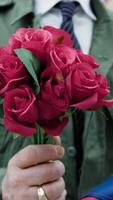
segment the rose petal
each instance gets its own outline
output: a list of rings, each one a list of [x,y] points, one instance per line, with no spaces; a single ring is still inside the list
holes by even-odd
[[[97,103],[98,97],[97,93],[94,94],[90,97],[85,100],[84,100],[81,102],[70,105],[70,107],[73,107],[83,110],[87,109],[85,110],[90,109]]]
[[[64,118],[63,121],[61,121],[58,119],[53,119],[49,121],[45,121],[47,120],[41,122],[42,127],[44,127],[45,132],[49,135],[55,136],[59,136],[62,132],[64,128],[67,124],[68,122],[68,118]]]
[[[11,132],[17,133],[23,136],[30,136],[35,133],[37,129],[35,128],[37,127],[27,126],[29,125],[25,126],[24,124],[21,124],[16,121],[5,116],[4,117],[4,121],[3,119],[5,127],[10,131],[13,131]]]

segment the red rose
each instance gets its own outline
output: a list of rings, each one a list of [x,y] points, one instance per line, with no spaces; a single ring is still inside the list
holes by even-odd
[[[54,67],[52,68],[57,67],[55,68],[60,69],[63,74],[64,75],[65,75],[64,72],[66,73],[67,70],[68,72],[68,68],[69,68],[74,64],[76,64],[74,63],[78,61],[76,61],[77,59],[77,54],[76,50],[65,46],[61,46],[57,47],[51,50],[49,55],[48,62],[48,66],[50,67]]]
[[[51,102],[51,105],[55,105],[54,106],[57,110],[61,112],[65,112],[67,109],[69,104],[69,100],[67,95],[67,91],[65,87],[65,82],[61,72],[56,68],[49,67],[42,73],[41,77],[40,88],[40,93],[39,95],[41,99],[50,104]]]
[[[101,65],[97,63],[96,64],[96,60],[93,56],[85,54],[81,51],[79,50],[77,50],[78,58],[78,62],[80,63],[84,63],[89,64],[89,65],[92,69],[97,68]]]
[[[61,114],[60,116],[56,118],[52,118],[51,120],[47,120],[47,119],[41,117],[39,121],[39,123],[44,129],[47,134],[53,136],[58,136],[60,135],[67,124],[69,120],[68,117],[65,117],[61,119]],[[44,112],[44,109],[41,110]]]
[[[80,51],[75,51],[77,50],[67,47],[63,46],[59,46],[51,50],[48,64],[48,68],[53,68],[54,72],[56,68],[62,75],[63,79],[65,83],[65,87],[67,91],[67,94],[70,100],[70,105],[77,108],[82,109],[95,109],[100,106],[105,105],[111,105],[113,101],[108,101],[104,100],[105,96],[110,92],[107,91],[109,91],[107,82],[105,78],[102,78],[104,76],[97,74],[94,70],[94,68],[100,67],[99,66],[96,62],[96,61],[92,56],[84,54]],[[103,96],[101,94],[102,92]],[[100,81],[101,78],[101,82]]]
[[[72,48],[61,45],[51,50],[50,53],[49,65],[52,66],[52,65],[58,67],[56,68],[60,68],[60,69],[64,75],[65,76],[64,72],[65,73],[68,73],[68,69],[69,71],[74,63],[75,66],[75,64],[82,63],[89,65],[90,68],[93,69],[99,67],[100,65],[96,63],[96,59],[89,55],[85,54],[81,51],[80,50],[76,50]]]
[[[73,42],[69,33],[68,33],[62,29],[55,28],[51,26],[46,26],[42,29],[49,31],[52,35],[55,47],[56,46],[60,44],[71,47],[73,46]]]
[[[52,42],[53,42],[52,35],[49,31],[43,29],[27,28],[19,28],[16,33],[11,36],[9,42],[10,46],[15,49],[18,48],[24,48],[29,50],[42,61],[44,62],[46,59],[46,54],[48,50],[51,46]]]
[[[67,118],[61,121],[60,118],[60,117],[64,115],[64,114],[67,110],[69,106],[69,100],[65,86],[65,82],[64,82],[62,74],[55,68],[48,67],[42,74],[41,76],[40,91],[38,99],[38,105],[40,113],[40,117],[39,124],[42,125],[48,134],[59,135],[66,124],[67,122]],[[52,126],[51,124],[52,121]]]
[[[106,105],[111,106],[112,103],[113,105],[113,101],[108,101],[104,100],[104,97],[109,93],[109,89],[106,78],[102,75],[97,73],[87,64],[81,63],[79,63],[74,66],[73,67],[68,75],[65,80],[67,86],[69,89],[69,85],[71,85],[71,92],[70,90],[71,95],[70,102],[70,106],[73,107],[83,110],[92,109],[96,109],[101,106]]]
[[[4,124],[7,129],[14,132],[18,133],[23,136],[29,136],[36,132],[36,122],[38,119],[38,110],[36,101],[36,97],[34,93],[31,88],[26,85],[22,85],[24,86],[20,86],[19,88],[10,90],[6,95],[4,99],[4,105],[3,103],[4,111]]]
[[[62,132],[62,131],[68,122],[68,118],[66,117],[65,117],[61,119],[61,118],[64,114],[64,112],[60,112],[55,106],[56,105],[52,105],[50,101],[50,103],[46,102],[46,99],[44,102],[44,99],[40,99],[38,102],[39,111],[39,115],[40,117],[38,121],[40,125],[44,128],[45,132],[49,135],[57,136],[61,134]]]
[[[9,55],[7,50],[5,53],[4,49],[0,49],[0,76],[1,78],[0,95],[4,95],[6,92],[6,91],[10,89],[18,86],[23,84],[24,83],[28,80],[29,80],[29,74],[27,70],[23,64],[19,59],[19,58],[15,56],[12,53],[11,56],[9,52]]]
[[[51,50],[49,55],[48,62],[48,68],[54,69],[53,70],[53,71],[57,70],[58,71],[57,73],[61,74],[62,78],[64,81],[64,83],[66,78],[66,84],[68,85],[65,85],[67,92],[69,99],[71,95],[71,84],[70,79],[68,84],[68,78],[69,77],[68,74],[70,74],[74,64],[75,67],[75,63],[76,63],[80,62],[78,60],[78,55],[76,50],[69,47],[66,47],[62,45],[62,46],[57,47]]]
[[[14,34],[13,33],[9,39],[9,43],[10,47],[12,47],[14,49],[21,48],[22,47],[22,43],[26,41],[25,36],[25,35],[27,32],[27,31],[31,30],[35,30],[31,28],[19,28]]]
[[[5,56],[9,55],[9,56],[14,54],[13,50],[9,45],[5,45],[1,47],[0,48],[0,58]]]
[[[113,99],[110,100],[104,99],[110,92],[110,89],[108,85],[108,81],[107,81],[106,77],[105,77],[101,74],[100,73],[96,73],[96,77],[99,85],[98,94],[98,100],[96,104],[91,108],[96,109],[102,106],[112,106],[113,104]]]

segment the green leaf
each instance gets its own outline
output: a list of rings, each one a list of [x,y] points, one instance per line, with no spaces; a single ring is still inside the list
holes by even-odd
[[[16,54],[19,58],[24,64],[26,68],[32,77],[34,81],[36,87],[35,90],[37,93],[38,94],[40,90],[40,86],[39,85],[37,76],[39,71],[40,64],[38,59],[31,53],[32,52],[28,50],[23,48],[19,48],[21,49],[16,49],[15,52]]]

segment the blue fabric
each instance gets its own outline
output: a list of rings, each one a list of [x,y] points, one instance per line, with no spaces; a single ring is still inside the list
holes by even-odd
[[[80,49],[80,45],[74,33],[73,23],[72,19],[73,15],[76,11],[79,5],[77,2],[62,2],[62,0],[59,4],[59,8],[61,11],[63,17],[63,21],[60,28],[65,30],[66,32],[70,33],[71,37],[74,42],[74,43],[73,47],[77,47],[75,48]]]
[[[84,197],[94,197],[100,200],[113,200],[113,175],[111,176],[107,179],[101,184],[90,190]]]

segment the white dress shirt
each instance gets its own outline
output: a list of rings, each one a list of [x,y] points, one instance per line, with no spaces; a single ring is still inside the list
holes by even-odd
[[[90,0],[74,0],[78,2],[79,2],[81,6],[79,8],[75,14],[74,14],[73,18],[74,30],[80,45],[82,50],[86,53],[89,53],[90,48],[92,39],[92,35],[94,22],[96,19],[96,17],[92,11],[90,5]],[[41,26],[50,25],[55,27],[60,28],[60,27],[62,23],[62,18],[61,11],[58,9],[53,7],[62,0],[35,0],[35,13],[36,15],[39,14],[41,15]],[[66,1],[72,1],[70,0],[63,0]]]

